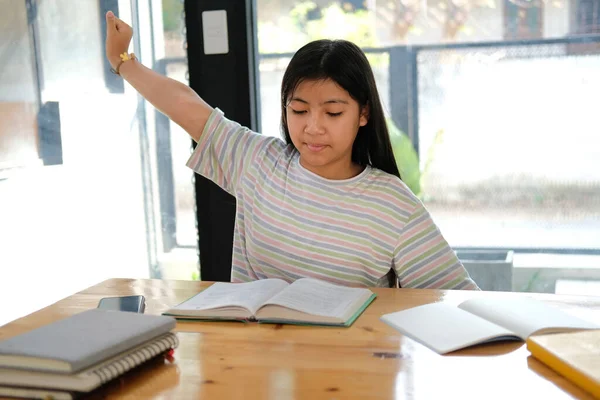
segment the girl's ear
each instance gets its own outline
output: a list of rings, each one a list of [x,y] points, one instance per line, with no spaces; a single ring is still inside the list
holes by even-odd
[[[368,105],[366,105],[363,107],[362,108],[359,120],[359,125],[361,126],[365,126],[368,122],[370,115],[370,110]]]

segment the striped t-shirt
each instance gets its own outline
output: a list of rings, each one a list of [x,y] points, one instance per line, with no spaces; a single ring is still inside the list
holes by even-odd
[[[297,150],[280,139],[261,135],[225,118],[220,110],[215,109],[209,117],[196,148],[186,165],[236,197],[237,205],[233,246],[231,282],[242,282],[270,278],[279,278],[289,282],[304,277],[310,277],[348,286],[389,286],[388,273],[395,271],[400,287],[458,289],[473,289],[477,288],[419,200],[398,177],[368,166],[358,176],[345,180],[328,180],[301,167]]]

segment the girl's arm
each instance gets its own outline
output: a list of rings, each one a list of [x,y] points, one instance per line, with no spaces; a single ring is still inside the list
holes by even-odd
[[[455,289],[479,290],[477,284],[473,281],[453,250],[448,244],[430,215],[421,202],[417,200],[416,206],[402,230],[394,255],[394,266],[401,287],[406,288]]]
[[[175,80],[157,73],[136,61],[126,61],[120,65],[119,74],[128,82],[148,101],[156,108],[180,126],[197,142],[213,109],[197,93],[187,86]],[[107,32],[106,43],[106,55],[111,65],[114,69],[121,60],[120,54],[127,52],[133,33],[132,28],[109,11],[106,15]]]

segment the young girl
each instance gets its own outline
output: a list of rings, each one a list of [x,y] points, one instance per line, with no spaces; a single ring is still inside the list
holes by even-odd
[[[208,105],[189,87],[152,71],[133,59],[124,61],[120,55],[127,52],[132,35],[132,28],[109,12],[107,16],[107,56],[113,68],[153,105],[188,132],[198,144],[187,165],[236,197],[237,211],[234,237],[231,282],[241,282],[269,278],[280,278],[289,282],[302,277],[311,277],[347,286],[395,286],[416,288],[473,289],[477,288],[419,200],[401,180],[394,158],[382,108],[371,68],[363,52],[351,42],[322,40],[307,44],[294,55],[283,77],[281,97],[281,125],[285,140],[260,135],[226,118],[221,111]]]

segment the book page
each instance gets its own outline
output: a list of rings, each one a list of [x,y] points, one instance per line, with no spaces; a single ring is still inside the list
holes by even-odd
[[[525,340],[534,333],[544,330],[550,330],[555,332],[582,329],[592,329],[600,327],[592,323],[571,315],[560,309],[546,304],[544,302],[523,296],[514,298],[474,298],[461,303],[458,307],[498,325],[502,326],[518,335],[521,339]]]
[[[247,308],[253,315],[263,303],[288,286],[288,283],[279,279],[266,279],[245,283],[231,283],[217,282],[195,296],[173,308],[176,310],[204,310],[232,306]]]
[[[381,320],[399,331],[403,334],[433,350],[440,354],[443,354],[479,344],[500,340],[520,340],[508,330],[449,304],[441,303],[432,303],[389,314],[383,315]]]
[[[265,303],[265,305],[277,305],[314,315],[343,318],[352,310],[358,300],[362,298],[367,299],[372,293],[369,289],[342,287],[314,279],[304,278],[296,281],[291,284],[284,290]]]

